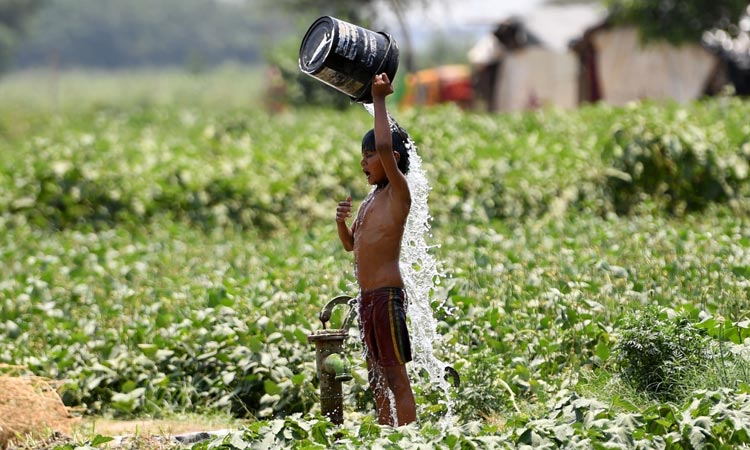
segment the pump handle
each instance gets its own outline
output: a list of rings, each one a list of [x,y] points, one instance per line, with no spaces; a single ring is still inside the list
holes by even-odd
[[[323,329],[326,329],[326,323],[330,321],[334,307],[338,305],[345,304],[349,305],[350,309],[342,325],[342,329],[348,329],[350,323],[353,319],[354,305],[353,297],[346,295],[339,295],[328,302],[320,312],[319,317],[322,323]]]

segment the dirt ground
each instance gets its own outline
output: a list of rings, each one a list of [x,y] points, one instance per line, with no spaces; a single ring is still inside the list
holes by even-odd
[[[135,436],[148,435],[173,436],[199,432],[208,432],[230,428],[239,428],[242,424],[231,419],[213,418],[204,418],[197,416],[186,416],[177,418],[163,419],[118,420],[101,418],[84,418],[74,431],[83,436],[95,436],[96,434],[113,437],[118,436]]]
[[[88,441],[98,435],[116,438],[122,438],[126,441],[138,440],[153,441],[154,445],[138,445],[139,448],[165,448],[162,444],[169,444],[171,437],[201,432],[214,432],[220,430],[241,428],[242,422],[226,417],[209,417],[194,415],[188,415],[159,420],[153,419],[125,420],[116,420],[107,418],[77,417],[63,404],[52,381],[39,377],[26,375],[18,376],[0,375],[0,450],[7,448],[34,449],[51,448],[58,444]]]
[[[6,450],[54,450],[58,448],[92,441],[99,435],[113,439],[96,447],[114,450],[183,450],[195,443],[210,438],[204,434],[222,435],[224,430],[231,430],[242,426],[233,421],[209,419],[195,417],[180,419],[158,420],[145,419],[139,420],[123,420],[83,418],[72,427],[72,434],[49,431],[36,433],[33,437],[22,439],[12,438],[7,443]],[[179,442],[174,436],[193,437]]]

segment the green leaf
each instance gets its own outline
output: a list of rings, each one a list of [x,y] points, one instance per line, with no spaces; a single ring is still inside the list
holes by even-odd
[[[264,391],[269,395],[277,395],[281,394],[282,390],[279,386],[278,384],[271,380],[265,380],[264,383]]]
[[[264,344],[262,340],[254,336],[250,336],[248,340],[248,346],[252,352],[257,353],[261,352],[264,348]]]
[[[296,386],[299,386],[303,384],[306,378],[306,377],[305,373],[298,373],[300,374],[293,375],[291,378],[292,383]]]
[[[364,438],[375,438],[380,437],[381,433],[381,427],[377,424],[371,422],[373,421],[366,419],[359,427],[358,436]]]
[[[129,380],[124,383],[123,383],[121,387],[121,391],[125,393],[128,393],[136,389],[137,385],[134,381],[130,380]]]
[[[312,437],[315,442],[326,446],[330,446],[330,441],[327,432],[331,422],[319,420],[313,426],[311,432]]]
[[[404,436],[401,432],[395,431],[387,435],[387,439],[392,442],[395,443],[399,441],[404,438]]]
[[[604,341],[600,340],[597,345],[595,351],[596,356],[600,358],[602,362],[604,362],[609,358],[610,352],[610,347]]]
[[[138,346],[143,352],[147,357],[152,358],[155,356],[158,349],[158,346],[154,344],[150,344],[140,343],[142,344],[138,344]]]
[[[737,276],[746,279],[750,279],[750,265],[744,265],[742,266],[736,266],[732,267],[732,273],[733,273]]]
[[[90,444],[91,446],[96,447],[105,443],[113,441],[114,439],[113,437],[105,436],[99,435],[101,434],[97,434],[91,441]]]

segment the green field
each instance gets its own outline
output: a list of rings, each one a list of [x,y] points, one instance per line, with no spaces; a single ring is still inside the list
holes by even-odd
[[[750,202],[750,102],[720,97],[687,105],[634,104],[620,109],[599,105],[569,111],[544,111],[510,115],[467,113],[452,107],[392,112],[416,141],[430,184],[431,232],[428,239],[445,275],[434,291],[434,312],[443,340],[436,355],[459,371],[463,383],[449,393],[452,417],[446,424],[447,406],[422,374],[412,373],[421,423],[395,430],[377,425],[356,338],[347,344],[356,378],[345,385],[346,424],[338,428],[319,416],[313,349],[305,336],[320,327],[316,315],[329,297],[356,291],[350,256],[339,245],[333,219],[336,202],[351,193],[357,206],[369,190],[359,168],[359,141],[373,119],[357,104],[345,111],[293,108],[276,115],[264,112],[260,98],[262,74],[231,68],[216,74],[57,74],[24,74],[0,80],[0,363],[23,367],[25,373],[63,380],[62,399],[88,417],[168,417],[185,413],[234,415],[245,425],[216,445],[222,448],[750,448],[750,225],[747,220]]]

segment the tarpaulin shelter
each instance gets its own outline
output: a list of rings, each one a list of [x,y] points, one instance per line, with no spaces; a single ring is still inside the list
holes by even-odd
[[[579,56],[581,67],[581,77],[579,85],[580,101],[602,101],[615,105],[622,105],[634,100],[649,99],[662,101],[667,100],[686,102],[716,91],[723,82],[723,66],[720,59],[702,47],[699,43],[676,46],[663,41],[643,43],[635,27],[610,26],[606,23],[587,30],[581,39],[573,43],[572,47]]]
[[[584,4],[574,4],[567,6],[546,5],[524,16],[514,16],[500,22],[492,33],[480,39],[470,51],[468,57],[475,73],[475,96],[489,111],[515,111],[549,105],[564,107],[575,107],[578,103],[578,88],[579,64],[577,55],[569,49],[568,43],[582,35],[586,28],[602,22],[606,16],[605,10],[601,7]]]
[[[598,5],[574,4],[566,6],[544,6],[523,17],[513,17],[499,23],[492,34],[479,40],[468,54],[475,74],[475,98],[480,99],[489,111],[515,111],[545,106],[569,108],[584,102],[602,101],[616,105],[642,99],[687,101],[717,91],[725,80],[724,66],[718,58],[698,43],[678,46],[663,42],[643,43],[635,28],[609,25],[606,10]]]

